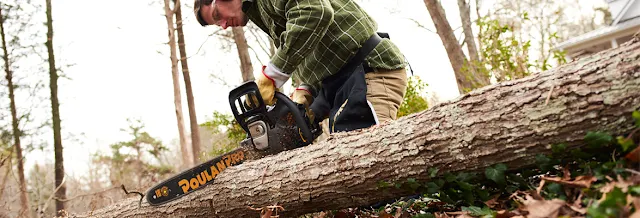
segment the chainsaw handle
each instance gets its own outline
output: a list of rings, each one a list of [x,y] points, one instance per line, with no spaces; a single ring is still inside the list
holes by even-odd
[[[229,96],[229,102],[236,121],[238,122],[240,126],[244,129],[246,133],[249,133],[248,124],[250,118],[257,115],[264,119],[267,119],[267,122],[271,124],[273,123],[268,116],[262,116],[267,114],[267,110],[264,102],[260,94],[257,84],[253,81],[246,81],[239,86],[230,91]],[[254,106],[250,107],[246,105],[246,101],[251,101]]]
[[[289,110],[292,114],[295,120],[297,126],[300,130],[301,135],[305,141],[313,140],[313,135],[310,128],[305,119],[305,115],[301,112],[305,108],[299,108],[298,104],[294,102],[287,96],[282,93],[276,91],[274,97],[277,99],[276,104],[284,104]]]
[[[299,108],[299,104],[295,103],[288,97],[282,93],[276,91],[274,97],[276,100],[276,106],[274,111],[268,112],[257,85],[254,81],[247,81],[232,90],[229,94],[229,102],[236,121],[244,129],[246,133],[249,133],[248,123],[250,122],[250,119],[265,119],[271,128],[275,125],[276,121],[281,114],[282,109],[279,109],[281,105],[288,109],[292,114],[295,120],[297,126],[300,130],[301,137],[306,141],[309,140],[313,140],[313,135],[310,128],[305,119],[305,115],[300,111],[304,111],[304,108]],[[255,107],[248,107],[245,101],[251,101]]]

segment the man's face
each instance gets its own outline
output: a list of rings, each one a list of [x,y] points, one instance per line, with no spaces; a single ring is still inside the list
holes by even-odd
[[[247,16],[243,13],[242,8],[242,0],[215,0],[213,4],[207,5],[202,5],[200,12],[200,14],[204,20],[208,25],[216,25],[220,26],[224,29],[230,26],[232,27],[239,26],[245,26],[248,21]]]

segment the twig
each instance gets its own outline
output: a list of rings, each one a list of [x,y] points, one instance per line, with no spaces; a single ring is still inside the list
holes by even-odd
[[[544,105],[546,106],[548,103],[550,99],[552,93],[555,86],[556,85],[552,86],[548,93],[546,100]]]
[[[70,201],[76,198],[84,197],[85,196],[94,195],[106,192],[113,189],[117,188],[119,186],[115,186],[108,188],[101,191],[90,193],[78,195],[70,198],[64,199],[60,199],[56,197],[53,198],[56,200],[65,202]]]
[[[54,191],[47,200],[44,205],[42,210],[40,211],[46,211],[50,202],[60,188],[65,184],[67,176],[65,175],[62,180],[60,184]]]
[[[625,169],[625,171],[638,175],[640,175],[640,172],[639,172],[635,170],[629,169]]]
[[[139,207],[141,207],[141,203],[144,197],[144,194],[140,193],[141,192],[133,191],[131,192],[127,191],[123,183],[121,186],[121,187],[123,191],[124,191],[126,195],[128,195],[132,193],[133,193],[137,194],[141,196],[139,202]]]
[[[437,34],[437,32],[430,29],[421,24],[420,22],[412,18],[406,18],[409,20],[414,22],[418,27],[426,30],[432,33]]]

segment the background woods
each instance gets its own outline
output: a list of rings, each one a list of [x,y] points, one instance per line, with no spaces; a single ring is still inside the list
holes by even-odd
[[[104,211],[119,202],[132,202],[136,195],[127,195],[123,190],[143,192],[156,183],[188,168],[235,148],[246,135],[232,117],[228,104],[228,91],[243,82],[251,80],[279,47],[259,28],[250,21],[247,26],[224,29],[216,26],[200,27],[193,14],[192,0],[132,1],[119,0],[106,4],[75,0],[63,1],[7,0],[0,2],[1,68],[0,93],[0,217],[47,217],[85,214],[92,211]],[[507,105],[492,112],[505,111],[512,101],[526,112],[528,98],[512,100],[508,97],[529,93],[548,109],[530,116],[544,116],[576,106],[576,122],[603,119],[618,120],[604,131],[585,131],[577,126],[560,130],[558,140],[549,143],[547,150],[537,147],[524,156],[528,164],[525,170],[493,158],[490,166],[476,164],[473,173],[435,166],[418,170],[413,164],[406,169],[416,170],[418,177],[398,175],[400,180],[372,176],[362,196],[389,197],[373,205],[341,204],[349,209],[328,204],[326,210],[298,207],[305,217],[445,217],[454,216],[511,217],[521,215],[548,217],[561,216],[614,217],[640,215],[640,172],[637,129],[640,125],[640,107],[637,103],[619,103],[628,107],[618,114],[589,112],[613,107],[613,96],[625,96],[637,88],[638,67],[624,61],[639,57],[633,49],[633,34],[640,31],[640,0],[530,0],[384,1],[356,0],[378,23],[378,31],[389,33],[408,61],[408,88],[397,115],[406,121],[439,113],[462,112],[454,107],[470,99],[481,99],[485,88],[510,94],[485,97],[491,103],[479,108]],[[497,126],[516,127],[527,120],[509,122],[515,115],[505,114],[492,116],[486,111],[484,121],[495,120],[495,125],[481,128],[470,124],[465,126],[471,134]],[[553,138],[502,133],[512,144],[497,140],[489,144],[517,147],[524,138],[537,141]],[[542,78],[539,86],[532,86],[519,92],[493,88],[502,84],[526,84],[532,78]],[[575,89],[566,90],[559,85],[561,79],[546,81],[547,75],[583,75],[582,81],[561,80]],[[590,69],[623,80],[609,91],[602,88],[609,77],[589,76]],[[490,155],[496,152],[483,144],[477,144],[474,151]],[[288,96],[297,83],[295,77],[280,90]],[[461,123],[447,123],[445,115],[428,121],[441,124],[441,128]],[[622,55],[629,58],[598,67],[605,62],[604,49],[612,60]],[[575,93],[585,98],[568,98],[560,104],[560,93]],[[592,91],[612,94],[604,97],[588,96]],[[325,133],[316,143],[335,139]],[[241,214],[260,214],[243,207]],[[463,142],[451,142],[452,152]],[[543,126],[536,130],[550,130],[554,126]],[[532,214],[536,209],[550,214]],[[582,83],[593,85],[582,90]],[[615,63],[620,69],[609,69]],[[562,116],[549,115],[551,120]],[[468,140],[481,140],[480,136]]]

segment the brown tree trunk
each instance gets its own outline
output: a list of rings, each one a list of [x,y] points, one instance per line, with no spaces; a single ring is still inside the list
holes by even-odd
[[[438,168],[441,174],[446,172],[477,171],[498,163],[504,163],[511,169],[534,166],[536,154],[551,153],[549,144],[564,143],[571,149],[582,146],[586,131],[605,131],[615,135],[629,133],[635,126],[630,112],[640,109],[640,32],[632,42],[589,58],[583,58],[560,67],[524,78],[492,85],[466,94],[453,101],[442,103],[424,111],[400,118],[394,122],[366,129],[334,134],[326,140],[297,149],[266,157],[226,169],[212,184],[175,201],[154,207],[145,202],[138,208],[138,197],[128,199],[93,212],[91,217],[259,217],[259,212],[246,208],[267,206],[276,204],[285,207],[280,217],[290,217],[311,212],[367,205],[386,199],[406,195],[401,189],[381,189],[378,185],[380,181],[399,182],[414,178],[421,183],[429,180],[429,168]]]
[[[476,88],[479,88],[489,84],[488,79],[484,79],[478,75],[473,73],[469,75],[462,70],[467,61],[461,47],[458,42],[446,17],[446,14],[442,6],[438,0],[424,0],[426,6],[443,44],[447,52],[450,62],[455,74],[459,92],[462,94],[470,91]]]
[[[199,131],[199,127],[196,114],[195,105],[190,78],[190,74],[188,66],[184,35],[182,26],[182,20],[181,7],[180,0],[175,0],[175,14],[177,26],[178,40],[178,44],[180,56],[180,61],[182,69],[184,80],[188,106],[190,123],[191,137],[191,143],[193,159],[193,164],[197,164],[201,161],[197,160],[200,156],[201,144]]]
[[[168,32],[170,52],[172,75],[174,95],[174,102],[179,134],[180,146],[183,159],[188,166],[192,166],[194,163],[190,162],[195,159],[195,157],[191,158],[191,154],[188,149],[185,136],[183,115],[181,102],[180,81],[178,70],[178,60],[177,58],[175,32],[173,17],[173,12],[170,7],[170,3],[169,0],[164,0],[165,15],[168,27]]]
[[[482,2],[481,0],[475,0],[475,10],[477,18],[478,20],[482,19],[480,12],[480,10]],[[483,43],[481,39],[483,38],[483,35],[482,28],[479,28],[478,31],[478,46],[481,50],[483,47]],[[482,52],[478,52],[478,57],[480,62],[482,62],[484,59],[483,54]]]
[[[245,36],[243,27],[232,27],[232,30],[236,46],[237,46],[238,54],[241,64],[241,69],[242,77],[243,81],[247,81],[254,80],[253,69],[252,63],[250,57],[248,45],[247,41]]]
[[[465,43],[467,47],[469,58],[473,63],[479,63],[478,51],[475,42],[475,38],[472,29],[471,21],[470,16],[470,6],[467,0],[458,0],[459,11],[462,23],[463,32],[465,37]]]
[[[19,122],[17,114],[17,109],[15,99],[12,71],[10,67],[10,60],[7,46],[4,23],[5,22],[1,6],[0,8],[0,33],[2,40],[3,58],[7,83],[9,89],[10,109],[11,113],[14,144],[16,155],[18,171],[18,176],[20,193],[19,194],[20,198],[21,210],[20,214],[24,215],[26,217],[30,217],[29,203],[28,199],[27,190],[24,173],[24,168],[22,150],[20,138],[22,133],[19,129]],[[4,180],[3,184],[0,188],[4,189]],[[7,172],[9,172],[11,168],[7,168]],[[0,197],[2,197],[1,192]]]
[[[59,189],[55,194],[56,198],[56,211],[64,210],[64,201],[60,201],[59,199],[66,199],[66,185],[62,184],[64,177],[64,170],[63,149],[61,137],[61,122],[59,108],[58,94],[57,79],[58,81],[57,69],[55,63],[53,44],[53,38],[52,9],[51,0],[46,0],[47,29],[48,28],[46,45],[48,52],[48,59],[50,75],[50,82],[52,114],[54,139],[54,148],[55,158],[54,169],[55,180],[53,190]]]

